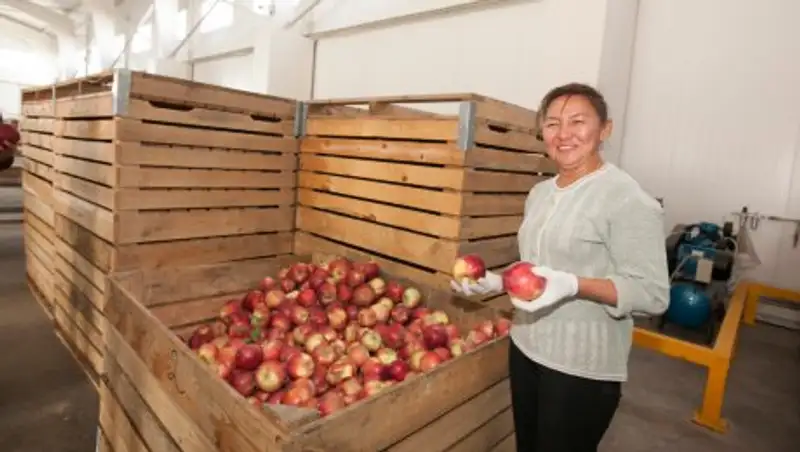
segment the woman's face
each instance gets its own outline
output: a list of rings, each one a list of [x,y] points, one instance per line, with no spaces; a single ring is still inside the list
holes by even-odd
[[[552,102],[545,113],[542,125],[542,134],[549,157],[555,161],[560,169],[572,169],[581,166],[591,159],[596,159],[600,145],[611,133],[611,121],[602,123],[597,113],[586,97],[578,95],[559,97]]]

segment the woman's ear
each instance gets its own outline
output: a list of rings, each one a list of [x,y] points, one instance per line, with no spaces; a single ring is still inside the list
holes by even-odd
[[[605,123],[601,131],[600,138],[601,141],[605,141],[611,136],[613,129],[613,121],[609,119]]]

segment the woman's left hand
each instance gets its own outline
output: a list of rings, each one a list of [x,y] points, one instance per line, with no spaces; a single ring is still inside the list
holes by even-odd
[[[525,301],[511,297],[512,304],[518,309],[529,312],[534,312],[554,305],[566,299],[577,295],[579,286],[577,276],[570,273],[558,271],[545,267],[537,267],[532,268],[533,273],[547,280],[544,292],[537,298],[531,301]]]

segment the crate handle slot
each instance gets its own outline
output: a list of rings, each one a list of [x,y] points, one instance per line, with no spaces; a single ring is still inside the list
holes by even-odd
[[[505,127],[493,124],[488,124],[487,126],[490,131],[497,133],[506,134],[510,132],[510,128]]]
[[[195,106],[184,105],[172,103],[161,101],[157,101],[149,100],[148,103],[152,106],[156,108],[165,109],[184,112],[189,112],[195,109]]]
[[[250,118],[255,121],[262,122],[274,123],[278,123],[282,121],[282,119],[277,117],[263,115],[255,114],[249,114]]]

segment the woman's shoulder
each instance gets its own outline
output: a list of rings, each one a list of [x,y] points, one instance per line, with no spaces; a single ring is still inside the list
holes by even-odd
[[[609,164],[610,166],[606,172],[597,181],[594,192],[615,205],[620,207],[625,206],[634,206],[640,208],[644,208],[653,209],[659,211],[663,210],[660,203],[652,196],[628,173],[614,165]]]

